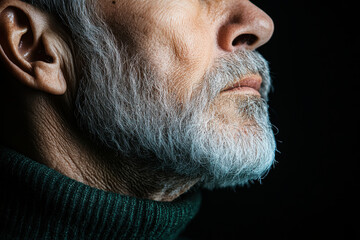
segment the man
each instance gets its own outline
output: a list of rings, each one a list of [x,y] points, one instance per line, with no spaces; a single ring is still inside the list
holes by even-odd
[[[271,87],[267,62],[254,50],[269,40],[273,31],[273,23],[267,15],[247,0],[74,0],[70,1],[48,0],[0,0],[0,55],[2,72],[1,83],[1,164],[0,237],[6,239],[176,239],[198,210],[200,199],[197,191],[198,187],[213,188],[242,185],[254,180],[260,180],[273,164],[275,143],[268,115],[266,100]]]

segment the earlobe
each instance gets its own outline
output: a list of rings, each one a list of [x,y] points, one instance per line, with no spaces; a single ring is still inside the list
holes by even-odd
[[[57,40],[57,36],[50,31],[47,17],[44,13],[30,5],[20,1],[6,1],[0,5],[0,56],[9,71],[23,84],[31,88],[56,95],[64,94],[66,90],[66,81],[62,72],[61,65],[61,57]]]

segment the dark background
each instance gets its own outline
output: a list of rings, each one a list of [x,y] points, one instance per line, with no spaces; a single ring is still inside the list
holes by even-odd
[[[259,50],[270,62],[275,89],[271,96],[270,106],[271,120],[278,129],[277,138],[278,152],[276,166],[262,182],[254,184],[249,187],[212,191],[203,191],[203,203],[198,215],[186,230],[185,235],[193,239],[353,239],[360,239],[360,227],[358,213],[359,198],[358,169],[356,163],[360,161],[359,153],[360,79],[358,71],[360,69],[359,50],[360,10],[354,2],[344,1],[326,1],[258,0],[253,2],[270,15],[275,23],[275,32],[271,41]]]

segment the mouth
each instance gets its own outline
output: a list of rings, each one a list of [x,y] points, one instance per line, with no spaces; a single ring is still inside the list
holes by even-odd
[[[246,76],[235,82],[230,85],[226,86],[220,93],[234,93],[249,94],[261,96],[259,91],[261,87],[262,79],[262,77],[258,74],[252,74]]]

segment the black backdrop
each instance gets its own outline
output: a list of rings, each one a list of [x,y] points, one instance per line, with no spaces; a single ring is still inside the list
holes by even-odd
[[[359,186],[357,182],[358,172],[356,164],[360,159],[358,155],[359,143],[360,78],[358,72],[360,68],[359,51],[360,12],[355,2],[343,1],[326,1],[258,0],[253,2],[270,15],[275,23],[275,32],[271,41],[258,50],[270,61],[275,89],[271,96],[271,120],[278,129],[277,140],[278,147],[277,164],[262,183],[232,190],[203,191],[203,203],[199,214],[188,227],[185,235],[193,239],[353,239],[360,239],[358,214],[360,201],[358,195]]]

